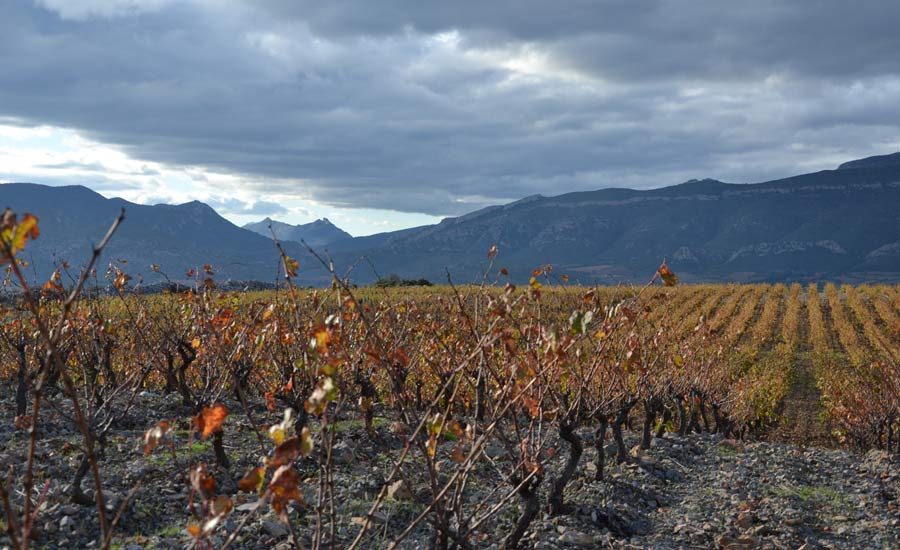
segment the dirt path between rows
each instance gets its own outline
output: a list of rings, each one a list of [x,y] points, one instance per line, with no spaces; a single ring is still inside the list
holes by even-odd
[[[807,446],[835,447],[836,442],[831,434],[831,428],[823,418],[824,411],[821,402],[821,393],[816,383],[815,367],[812,363],[812,352],[809,333],[810,329],[807,305],[804,301],[800,309],[798,348],[793,362],[789,389],[783,403],[782,415],[783,421],[770,435],[770,439]],[[830,323],[830,312],[823,303],[823,313],[826,323]]]

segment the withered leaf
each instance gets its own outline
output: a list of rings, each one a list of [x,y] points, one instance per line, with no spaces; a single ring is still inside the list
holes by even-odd
[[[203,408],[199,414],[193,419],[193,430],[201,432],[201,436],[204,440],[210,435],[215,432],[221,431],[223,424],[228,412],[225,405],[217,403],[209,407]]]
[[[291,501],[304,502],[299,486],[301,481],[298,473],[289,465],[283,465],[277,469],[269,486],[269,488],[272,493],[272,507],[282,521],[287,521],[286,506]]]
[[[168,435],[172,430],[170,422],[166,420],[162,420],[156,425],[145,432],[144,441],[145,441],[144,452],[145,455],[149,455]]]
[[[664,261],[657,271],[662,281],[665,286],[675,286],[679,281],[678,277],[669,269],[665,261]]]
[[[264,481],[265,471],[264,467],[256,467],[258,468],[251,469],[238,483],[239,490],[246,492],[260,492]]]

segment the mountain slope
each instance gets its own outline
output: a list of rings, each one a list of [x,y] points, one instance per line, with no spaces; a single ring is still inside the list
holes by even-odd
[[[303,226],[274,225],[278,231],[323,229],[300,237],[332,257],[339,272],[352,268],[351,281],[363,284],[390,273],[444,283],[448,270],[456,283],[480,280],[488,264],[485,254],[495,244],[501,250],[494,268],[507,267],[515,281],[527,280],[532,270],[548,263],[582,283],[646,282],[664,257],[684,281],[897,281],[900,271],[900,153],[848,162],[836,169],[754,184],[731,184],[713,180],[697,180],[654,190],[607,189],[548,197],[536,195],[506,205],[490,207],[433,225],[357,238],[348,237],[326,220]],[[31,184],[0,184],[0,206],[8,205],[18,212],[32,212],[40,218],[41,237],[25,251],[39,277],[50,275],[54,256],[77,265],[89,256],[91,242],[97,242],[121,207],[126,207],[126,220],[107,251],[104,262],[118,258],[128,259],[130,275],[149,274],[148,264],[157,264],[173,278],[182,278],[185,270],[211,263],[221,278],[273,281],[278,271],[278,255],[270,239],[232,224],[201,203],[146,206],[103,197],[83,187],[49,187]],[[331,279],[302,246],[282,236],[288,254],[301,260],[300,284],[325,284]]]
[[[260,221],[246,224],[242,227],[266,237],[271,237],[270,228],[279,240],[300,242],[304,241],[311,246],[322,246],[336,241],[353,238],[350,234],[342,230],[333,224],[326,218],[319,219],[307,224],[301,224],[293,225],[272,220],[268,217]]]
[[[900,154],[846,163],[841,168],[756,184],[727,184],[713,180],[691,181],[680,185],[645,191],[614,189],[574,193],[551,197],[535,196],[500,207],[492,207],[431,226],[380,236],[375,246],[342,251],[346,263],[354,256],[367,255],[378,271],[443,280],[446,266],[460,282],[480,278],[488,249],[495,244],[502,250],[497,261],[522,279],[541,264],[551,263],[584,282],[638,282],[650,277],[663,258],[687,280],[738,281],[814,280],[818,279],[892,281],[900,276]]]
[[[123,268],[136,279],[142,274],[148,283],[156,282],[162,277],[149,269],[150,264],[156,264],[173,280],[183,280],[187,270],[212,264],[217,280],[228,279],[274,281],[279,265],[278,253],[271,240],[238,227],[221,217],[209,206],[196,201],[180,205],[138,205],[118,198],[108,199],[82,186],[53,187],[24,183],[0,184],[0,207],[8,206],[18,213],[30,212],[38,217],[41,233],[38,239],[28,244],[23,257],[31,262],[28,272],[41,280],[52,274],[54,260],[67,260],[75,269],[89,258],[92,245],[100,240],[121,209],[125,207],[125,220],[118,230],[97,266],[98,276],[102,278],[109,263],[122,258],[128,262]],[[299,245],[288,244],[289,254],[302,256]],[[312,281],[328,280],[324,275],[310,272],[307,277]]]

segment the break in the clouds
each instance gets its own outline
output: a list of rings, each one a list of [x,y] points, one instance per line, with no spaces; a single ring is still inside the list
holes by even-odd
[[[8,128],[53,127],[122,155],[133,166],[119,178],[140,189],[127,191],[138,199],[206,197],[235,216],[299,214],[311,205],[374,217],[387,210],[443,217],[537,193],[552,194],[611,186],[658,187],[701,176],[745,183],[834,166],[848,159],[900,150],[900,32],[900,2],[885,1],[668,1],[518,0],[483,2],[236,0],[37,0],[17,0],[0,4],[0,122]],[[51,155],[32,165],[37,176],[70,167],[108,186],[102,163]]]

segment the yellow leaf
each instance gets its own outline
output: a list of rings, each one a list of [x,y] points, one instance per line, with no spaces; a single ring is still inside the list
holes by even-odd
[[[27,239],[35,239],[39,236],[38,219],[30,214],[25,214],[21,222],[16,226],[11,245],[13,252],[23,249]]]
[[[306,456],[310,454],[313,450],[314,442],[311,436],[310,431],[307,427],[304,427],[301,432],[300,440],[301,442],[300,449],[300,453],[302,456]]]
[[[288,256],[284,256],[283,261],[285,272],[286,277],[294,277],[298,275],[299,265],[298,261]]]
[[[276,445],[280,445],[284,440],[286,435],[284,430],[277,425],[274,425],[269,430],[269,435],[273,440]]]
[[[664,286],[674,286],[678,283],[679,279],[668,267],[665,261],[664,261],[658,270],[658,273],[663,282]]]

